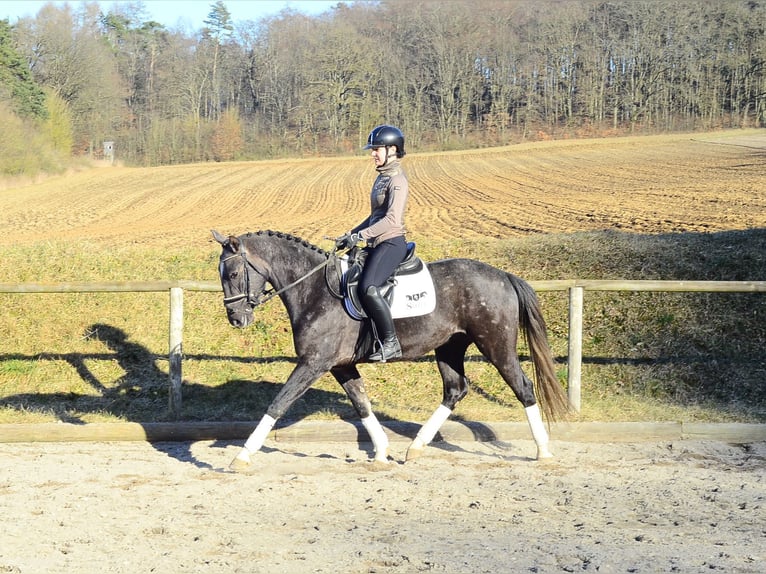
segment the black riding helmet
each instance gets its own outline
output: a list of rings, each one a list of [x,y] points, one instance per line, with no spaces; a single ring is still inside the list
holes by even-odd
[[[380,125],[372,130],[369,135],[367,145],[362,149],[370,149],[379,147],[394,146],[397,148],[397,154],[399,158],[404,157],[405,153],[404,142],[404,135],[398,128],[388,125]]]

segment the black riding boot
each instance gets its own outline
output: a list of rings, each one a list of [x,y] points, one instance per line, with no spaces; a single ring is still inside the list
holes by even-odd
[[[376,328],[377,335],[381,342],[381,348],[369,356],[369,360],[385,362],[390,359],[397,358],[402,356],[401,348],[395,330],[390,308],[388,304],[380,294],[378,288],[374,286],[370,286],[365,293],[363,302],[365,310],[374,323]]]

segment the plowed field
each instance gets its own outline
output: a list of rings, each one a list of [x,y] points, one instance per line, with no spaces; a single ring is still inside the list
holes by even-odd
[[[413,238],[458,239],[613,229],[649,233],[721,231],[766,226],[766,133],[762,130],[535,143],[483,150],[430,154],[411,153],[404,161],[412,185],[407,221]],[[319,244],[326,235],[336,236],[366,216],[369,189],[375,175],[371,160],[361,153],[359,157],[188,165],[157,168],[108,167],[53,178],[37,184],[0,191],[0,244],[65,239],[91,239],[113,243],[169,244],[208,242],[210,228],[234,234],[266,228],[289,232]]]

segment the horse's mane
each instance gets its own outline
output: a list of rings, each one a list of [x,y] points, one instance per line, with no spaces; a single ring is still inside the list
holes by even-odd
[[[328,257],[331,253],[311,243],[306,240],[288,233],[270,230],[260,230],[256,232],[249,232],[245,235],[246,237],[259,236],[263,236],[274,237],[285,240],[285,241],[298,243],[304,247]]]

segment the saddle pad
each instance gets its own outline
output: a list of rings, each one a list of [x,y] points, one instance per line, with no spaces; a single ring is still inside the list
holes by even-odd
[[[433,312],[436,306],[436,294],[433,282],[428,266],[424,264],[418,273],[394,276],[393,298],[391,304],[391,311],[393,319],[421,316]],[[359,321],[362,317],[356,311],[352,302],[347,295],[344,300],[344,306],[351,316]],[[341,258],[341,271],[344,275],[348,270],[348,262],[347,258]]]

